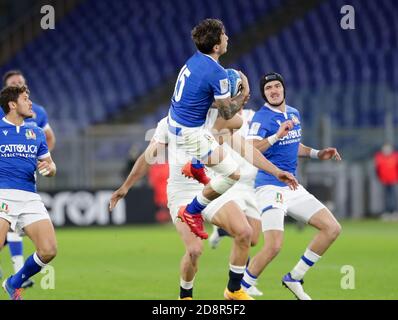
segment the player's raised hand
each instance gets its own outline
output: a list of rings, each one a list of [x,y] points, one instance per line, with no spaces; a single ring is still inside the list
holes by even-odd
[[[297,189],[299,184],[297,180],[291,173],[281,170],[279,170],[276,176],[281,182],[283,182],[288,185],[290,189],[295,190]]]
[[[124,198],[128,192],[127,188],[121,187],[115,191],[112,195],[109,204],[109,210],[110,212],[116,207],[117,203],[120,199]]]
[[[278,139],[280,139],[286,136],[291,129],[293,129],[294,125],[293,121],[291,120],[287,120],[281,124],[279,129],[278,130],[276,134]]]
[[[341,161],[342,159],[336,148],[326,148],[321,150],[320,150],[318,154],[318,158],[321,160],[328,160],[333,159],[331,160]]]

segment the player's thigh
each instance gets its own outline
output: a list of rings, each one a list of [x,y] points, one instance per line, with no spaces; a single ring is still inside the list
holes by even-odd
[[[202,128],[183,128],[181,137],[177,137],[176,141],[177,143],[177,148],[182,150],[190,156],[200,160],[207,164],[209,156],[213,154],[219,146],[219,144],[214,137],[209,131]]]
[[[247,219],[252,229],[252,233],[251,242],[252,246],[256,245],[259,239],[262,230],[261,225],[261,220],[260,213],[258,209],[254,193],[250,190],[241,189],[237,188],[235,193],[237,198],[239,198],[238,204],[239,204],[241,208],[244,212]]]
[[[53,225],[50,219],[43,219],[34,222],[27,225],[23,228],[26,235],[31,239],[35,246],[38,251],[52,252],[56,252],[57,244],[55,232]]]
[[[262,212],[261,217],[261,228],[262,232],[273,231],[279,231],[283,232],[284,230],[284,225],[285,213],[282,209],[278,208],[270,208]]]
[[[251,234],[251,227],[246,218],[243,212],[239,206],[235,201],[229,201],[222,206],[217,212],[212,219],[211,222],[216,225],[227,231],[232,237],[238,236],[242,234],[245,234],[249,231]]]
[[[310,219],[321,210],[328,209],[324,205],[304,188],[301,185],[298,190],[294,191],[290,190],[289,189],[288,194],[294,196],[290,199],[288,199],[288,203],[287,210],[288,215],[298,221],[301,221],[305,223],[309,223]]]
[[[222,194],[217,198],[210,202],[202,212],[204,218],[212,223],[213,223],[215,215],[219,215],[220,210],[221,212],[224,210],[221,210],[227,203],[231,201],[237,203],[240,207],[240,205],[236,199],[237,199],[236,195],[232,192],[232,188]]]
[[[286,207],[284,203],[284,196],[285,190],[282,188],[274,186],[264,186],[256,190],[256,201],[260,214],[262,228],[262,232],[274,230],[284,231],[284,220],[286,212]]]
[[[258,243],[259,237],[261,233],[262,227],[261,220],[257,219],[259,218],[255,218],[248,216],[246,216],[247,219],[250,226],[251,226],[252,232],[251,242],[252,246],[256,245]]]
[[[8,232],[10,227],[10,223],[9,221],[5,219],[0,217],[0,249],[3,247],[6,239],[7,233]]]
[[[339,223],[332,213],[325,207],[315,213],[309,220],[308,223],[312,226],[313,226],[319,230],[324,230],[330,228],[341,230],[341,227]]]

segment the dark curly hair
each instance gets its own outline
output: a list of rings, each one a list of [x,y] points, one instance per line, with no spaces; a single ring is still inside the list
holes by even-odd
[[[191,32],[191,36],[198,50],[204,54],[208,54],[212,52],[214,46],[221,43],[221,34],[225,32],[225,28],[221,20],[208,18],[202,21],[197,25],[193,29]]]

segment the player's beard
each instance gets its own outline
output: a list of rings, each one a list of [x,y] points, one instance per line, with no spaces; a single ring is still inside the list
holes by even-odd
[[[285,97],[283,97],[283,98],[279,104],[274,104],[268,101],[268,104],[273,107],[278,107],[282,105],[285,101]]]

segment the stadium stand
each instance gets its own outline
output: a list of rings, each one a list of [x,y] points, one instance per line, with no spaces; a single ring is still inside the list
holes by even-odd
[[[123,0],[119,1],[89,0],[79,5],[56,25],[57,32],[47,31],[30,43],[10,61],[1,67],[1,72],[11,68],[18,68],[24,71],[31,87],[32,99],[46,106],[50,118],[59,131],[73,131],[73,128],[83,128],[89,125],[106,121],[119,112],[124,106],[149,93],[165,79],[175,74],[181,65],[193,50],[189,32],[194,22],[209,16],[216,16],[224,21],[230,35],[240,32],[268,10],[281,4],[283,0],[264,1],[258,0],[249,2],[244,0],[235,1],[232,6],[229,0],[195,2],[163,0],[150,0],[142,2]],[[188,5],[192,10],[187,10]]]
[[[361,1],[357,0],[350,2],[356,11],[356,30],[343,30],[340,26],[340,9],[346,2],[338,0],[325,2],[275,35],[266,39],[250,52],[240,57],[232,66],[245,72],[251,81],[252,91],[250,106],[255,109],[262,105],[263,101],[257,88],[258,81],[264,72],[272,70],[277,71],[284,75],[289,91],[288,101],[302,108],[301,112],[307,127],[314,127],[322,114],[330,114],[334,126],[350,128],[383,126],[386,111],[394,112],[394,122],[398,124],[398,113],[395,108],[398,103],[397,93],[392,89],[398,86],[398,58],[396,54],[398,47],[398,41],[396,32],[398,25],[393,13],[398,11],[398,3],[392,0],[383,1],[379,3],[369,0]],[[154,123],[155,117],[166,112],[159,111],[148,116],[144,123]],[[167,108],[169,104],[163,103],[159,109]]]
[[[276,70],[284,75],[289,88],[289,100],[295,104],[303,106],[303,116],[308,126],[313,126],[319,118],[320,113],[329,113],[332,117],[334,126],[347,127],[368,127],[383,125],[385,112],[393,109],[398,102],[398,98],[393,89],[398,83],[398,58],[395,53],[398,46],[397,34],[391,30],[398,28],[393,12],[398,10],[398,4],[392,0],[377,2],[367,0],[365,1],[350,1],[356,12],[356,30],[343,30],[340,26],[340,8],[346,3],[342,1],[327,1],[287,28],[279,34],[268,39],[235,63],[234,67],[244,69],[252,82],[256,82],[265,70]],[[252,105],[261,106],[262,100],[256,86],[252,96]],[[396,113],[394,121],[398,121]]]

